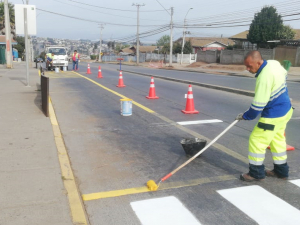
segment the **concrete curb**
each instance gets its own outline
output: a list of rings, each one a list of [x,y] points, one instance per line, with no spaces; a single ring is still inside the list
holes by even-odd
[[[157,76],[157,75],[141,73],[132,71],[124,70],[122,71],[124,72],[146,76],[153,77],[161,79],[168,80],[181,83],[193,84],[194,85],[208,88],[213,89],[239,94],[247,96],[254,97],[254,92],[238,89],[231,88],[222,86],[215,85],[203,83],[195,82],[196,81],[183,80],[167,77]]]

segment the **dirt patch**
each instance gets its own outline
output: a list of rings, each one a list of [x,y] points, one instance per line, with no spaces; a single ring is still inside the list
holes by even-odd
[[[209,69],[222,70],[237,71],[245,71],[246,69],[247,68],[243,65],[228,65],[214,64],[210,64],[204,67],[201,68]]]
[[[207,65],[207,63],[203,62],[195,62],[191,64],[185,67],[201,67]]]

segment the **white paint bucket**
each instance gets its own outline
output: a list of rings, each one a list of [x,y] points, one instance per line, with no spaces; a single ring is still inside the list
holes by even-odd
[[[67,67],[65,65],[63,68],[63,71],[67,71]]]
[[[59,73],[59,68],[57,67],[55,67],[55,73]]]
[[[132,114],[132,99],[120,99],[121,107],[121,115],[124,116],[131,116]]]

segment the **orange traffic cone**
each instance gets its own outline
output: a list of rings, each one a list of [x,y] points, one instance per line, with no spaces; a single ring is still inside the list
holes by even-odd
[[[120,71],[119,78],[119,82],[117,86],[117,87],[121,88],[126,86],[125,84],[124,86],[123,80],[122,71]]]
[[[194,101],[193,96],[192,87],[190,84],[189,87],[187,95],[186,107],[185,110],[182,110],[183,113],[188,114],[196,114],[200,112],[196,110],[195,111],[194,105]]]
[[[146,97],[146,98],[151,99],[157,99],[160,97],[156,96],[155,89],[154,79],[155,78],[151,77],[150,87],[149,91],[149,95],[147,96]]]
[[[291,151],[295,150],[295,147],[291,146],[287,144],[286,145],[286,149],[287,151]],[[270,149],[270,146],[266,147],[269,149]],[[285,134],[284,132],[284,136],[287,136]]]
[[[90,65],[88,63],[87,72],[86,74],[92,74],[90,69]]]
[[[101,70],[101,66],[99,66],[98,71],[98,78],[103,78]]]

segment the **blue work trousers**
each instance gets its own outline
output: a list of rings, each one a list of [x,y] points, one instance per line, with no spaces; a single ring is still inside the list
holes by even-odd
[[[78,60],[74,61],[73,62],[73,70],[78,70]]]

